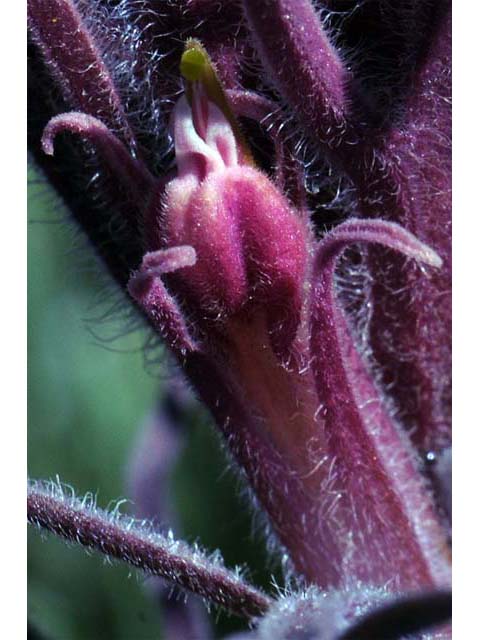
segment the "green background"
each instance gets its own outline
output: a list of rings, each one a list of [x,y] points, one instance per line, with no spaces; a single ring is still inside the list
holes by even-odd
[[[112,303],[104,302],[106,290],[115,299],[115,284],[107,282],[101,267],[92,257],[86,241],[67,219],[60,201],[31,166],[29,171],[28,280],[29,304],[28,338],[29,350],[29,394],[28,469],[31,477],[48,479],[57,477],[73,486],[78,493],[96,491],[99,506],[106,507],[111,500],[126,497],[126,469],[139,426],[160,392],[168,360],[164,355],[159,364],[146,366],[142,346],[146,337],[146,329],[106,342],[126,322],[113,317],[103,324],[86,323],[85,319],[100,316]],[[40,635],[48,640],[142,640],[162,638],[161,613],[149,597],[143,583],[144,577],[124,566],[107,564],[96,554],[91,555],[29,528],[28,610],[30,622]],[[190,425],[188,442],[175,471],[172,489],[182,528],[182,537],[190,541],[197,540],[209,550],[220,549],[227,565],[248,564],[253,583],[268,587],[272,567],[265,558],[262,536],[252,534],[251,515],[245,501],[240,499],[238,482],[230,471],[226,473],[227,464],[207,414],[199,406]],[[215,625],[217,638],[231,629],[244,628],[242,622],[221,613]],[[88,330],[88,325],[103,335],[102,339],[95,338]]]

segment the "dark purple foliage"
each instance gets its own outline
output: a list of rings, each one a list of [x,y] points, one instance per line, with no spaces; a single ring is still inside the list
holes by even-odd
[[[370,2],[290,0],[120,0],[28,0],[32,52],[30,143],[32,154],[62,196],[120,287],[128,292],[151,327],[166,342],[197,394],[205,402],[267,517],[271,532],[288,557],[291,574],[320,590],[308,600],[314,614],[330,620],[322,632],[299,623],[304,638],[339,638],[354,620],[385,600],[411,591],[449,588],[450,578],[448,464],[438,472],[426,462],[446,457],[451,445],[450,402],[451,249],[450,192],[450,108],[451,10],[446,1]],[[247,617],[265,612],[271,601],[242,584],[245,596],[216,581],[213,570],[191,580],[175,568],[176,582]],[[32,496],[32,521],[65,536],[65,524],[55,524],[55,514],[71,520],[72,512],[41,492]],[[131,562],[135,551],[119,552],[116,544],[69,527],[67,537]],[[272,614],[258,624],[258,638],[286,625]],[[153,567],[140,558],[132,563],[166,577],[167,557]],[[148,485],[139,478],[137,501],[153,504]],[[445,610],[431,619],[426,598],[425,625],[446,620]],[[304,594],[291,604],[297,619]],[[152,430],[152,449],[161,431]],[[449,638],[448,628],[435,637]]]

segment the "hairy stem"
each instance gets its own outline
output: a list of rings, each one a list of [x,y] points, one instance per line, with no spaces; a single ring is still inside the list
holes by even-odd
[[[348,88],[351,76],[329,38],[310,0],[244,0],[243,4],[248,23],[254,37],[256,47],[269,73],[271,81],[283,99],[296,113],[310,136],[332,150],[336,148],[345,134],[349,104]]]
[[[72,0],[28,0],[28,20],[31,36],[41,51],[46,64],[56,78],[65,98],[80,111],[99,118],[106,124],[120,133],[131,149],[135,149],[137,142],[126,117],[119,94],[110,72],[103,61],[102,53],[87,26],[83,17]]]
[[[265,613],[271,604],[271,599],[260,591],[245,583],[239,575],[226,569],[219,560],[210,558],[196,547],[190,547],[184,542],[174,540],[172,536],[163,536],[139,521],[118,513],[116,508],[111,514],[97,508],[93,500],[86,496],[83,500],[69,495],[60,484],[31,481],[28,488],[27,509],[28,521],[69,541],[97,551],[109,557],[123,561],[146,572],[166,579],[181,588],[194,593],[240,617],[251,618]]]

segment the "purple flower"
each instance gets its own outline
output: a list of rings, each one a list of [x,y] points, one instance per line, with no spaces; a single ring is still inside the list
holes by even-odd
[[[32,40],[40,54],[32,58],[47,82],[31,100],[32,113],[54,116],[32,124],[32,153],[62,194],[119,285],[127,290],[153,329],[165,340],[196,392],[207,405],[240,468],[244,472],[295,575],[330,594],[321,609],[318,594],[313,597],[312,612],[331,617],[334,634],[366,609],[355,602],[378,605],[387,591],[392,594],[446,588],[451,581],[445,479],[437,480],[426,462],[449,451],[450,330],[449,95],[450,9],[448,3],[366,3],[340,12],[342,2],[312,3],[308,0],[198,0],[118,3],[28,0]],[[75,133],[88,147],[60,145],[58,162],[42,156],[36,137],[43,124],[42,151],[51,156],[58,133]],[[87,178],[93,169],[96,183],[78,198],[71,176]],[[51,107],[52,81],[71,111],[59,114]],[[276,625],[274,617],[259,627],[260,638]],[[121,218],[118,235],[105,222]],[[344,612],[338,626],[329,610]]]

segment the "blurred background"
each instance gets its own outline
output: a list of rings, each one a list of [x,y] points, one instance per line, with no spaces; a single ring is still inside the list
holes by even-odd
[[[107,322],[97,321],[118,298],[114,284],[107,282],[100,265],[93,260],[86,242],[66,218],[61,202],[33,167],[29,168],[28,200],[29,312],[28,322],[29,372],[28,392],[29,404],[28,468],[31,478],[60,479],[81,494],[90,491],[96,494],[99,507],[107,507],[111,501],[128,497],[127,469],[141,425],[164,389],[169,368],[167,356],[160,356],[155,364],[146,364],[143,346],[148,332],[144,328],[109,341],[116,333],[126,333],[126,320],[107,313]],[[161,612],[146,589],[142,575],[123,566],[107,564],[103,558],[29,529],[28,608],[31,640],[157,640],[163,638]],[[251,581],[268,589],[274,567],[266,558],[261,534],[253,535],[252,516],[245,499],[240,497],[239,483],[228,464],[208,415],[196,404],[185,424],[187,441],[173,475],[169,493],[178,513],[178,537],[198,542],[209,551],[220,549],[227,565],[247,564]],[[243,622],[213,610],[211,617],[215,638],[245,626]],[[121,509],[130,512],[133,507],[127,503]]]

